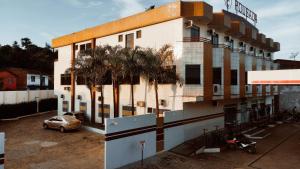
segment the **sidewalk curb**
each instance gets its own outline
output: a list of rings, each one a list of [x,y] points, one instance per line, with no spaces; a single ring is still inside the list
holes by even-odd
[[[18,117],[14,118],[4,119],[0,119],[0,121],[14,121],[19,120],[23,118],[37,116],[49,113],[57,110],[51,110],[53,111],[48,111],[44,112],[36,113],[28,115]]]

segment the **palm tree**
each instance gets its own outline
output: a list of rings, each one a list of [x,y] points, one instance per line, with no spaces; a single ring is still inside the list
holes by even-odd
[[[114,117],[119,117],[119,81],[118,79],[122,76],[123,72],[122,73],[123,69],[122,62],[123,64],[123,58],[121,57],[122,51],[122,47],[118,45],[119,46],[108,46],[107,44],[108,54],[108,68],[111,73],[112,77],[113,87],[113,93],[114,113]]]
[[[133,49],[131,48],[125,48],[122,50],[123,64],[123,77],[128,77],[130,78],[131,94],[131,112],[133,116],[134,114],[134,77],[139,76],[141,72],[141,66],[142,66],[140,62],[141,60],[142,52],[139,47],[137,47]]]
[[[158,83],[161,82],[163,83],[170,82],[172,83],[181,82],[180,78],[179,77],[174,70],[174,66],[173,51],[170,45],[163,45],[159,50],[155,50],[150,48],[144,50],[142,60],[143,60],[143,64],[142,75],[152,81],[154,85],[156,104],[156,114],[158,118],[159,116],[159,104],[158,97],[159,99],[158,92]]]
[[[105,80],[105,76],[107,73],[108,69],[106,63],[107,65],[107,54],[108,50],[106,46],[99,46],[94,49],[90,49],[83,51],[80,52],[78,56],[75,60],[75,65],[74,72],[76,77],[82,77],[85,79],[85,83],[90,92],[91,102],[91,124],[95,123],[95,106],[96,86],[98,85],[100,86],[101,100],[102,123],[103,125],[104,123],[104,110],[103,89],[103,84],[106,79]]]

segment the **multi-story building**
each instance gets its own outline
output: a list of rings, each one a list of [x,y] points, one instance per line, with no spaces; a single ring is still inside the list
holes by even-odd
[[[127,47],[141,46],[145,48],[149,47],[158,49],[165,44],[169,44],[173,46],[176,71],[185,82],[182,86],[175,84],[159,84],[159,92],[160,106],[161,111],[176,110],[182,110],[186,113],[195,114],[202,116],[224,112],[224,118],[225,122],[237,121],[241,123],[248,122],[249,118],[256,119],[265,115],[266,104],[270,113],[274,111],[274,97],[277,93],[277,87],[268,85],[247,85],[247,71],[277,69],[273,61],[273,53],[280,50],[280,44],[267,37],[244,18],[224,10],[213,14],[213,7],[204,2],[189,2],[177,1],[144,12],[57,38],[53,40],[52,45],[58,52],[58,58],[55,63],[55,93],[58,97],[58,115],[68,111],[84,111],[90,118],[91,110],[90,92],[84,84],[76,82],[74,74],[65,74],[66,69],[74,65],[74,61],[79,51],[84,49],[106,44]],[[134,87],[135,107],[136,115],[155,112],[155,96],[154,87],[150,85],[148,80],[140,77]],[[120,98],[119,117],[127,116],[131,105],[130,86],[123,83],[120,87]],[[104,88],[105,117],[114,117],[113,108],[113,99],[112,84],[106,84]],[[97,99],[96,110],[96,122],[101,123],[100,101]],[[100,96],[97,91],[97,98]]]

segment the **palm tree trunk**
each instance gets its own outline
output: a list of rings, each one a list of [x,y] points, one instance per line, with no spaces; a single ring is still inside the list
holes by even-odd
[[[159,108],[158,93],[158,87],[157,80],[154,80],[155,93],[156,101],[156,111],[157,119],[159,116]]]
[[[100,85],[101,100],[101,114],[102,112],[101,116],[102,120],[101,121],[102,125],[104,125],[104,102],[103,89],[103,85]]]
[[[133,80],[133,76],[131,76],[131,85],[130,83],[131,87],[131,101],[132,109],[131,107],[132,111],[132,116],[136,115],[134,113],[134,87]]]
[[[115,119],[117,117],[119,117],[119,87],[116,81],[114,79],[113,81],[113,91],[114,107],[114,115]]]
[[[95,86],[92,87],[91,103],[91,123],[94,124],[95,122],[95,97],[96,93],[95,90]]]

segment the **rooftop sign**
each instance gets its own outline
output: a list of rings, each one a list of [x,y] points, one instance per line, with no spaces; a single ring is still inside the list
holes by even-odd
[[[255,13],[245,6],[240,2],[237,0],[235,0],[235,9],[236,13],[240,13],[241,14],[247,19],[251,19],[254,23],[255,25],[257,22],[257,14]],[[225,4],[228,11],[230,7],[231,9],[232,4],[232,0],[224,0],[225,2]]]

